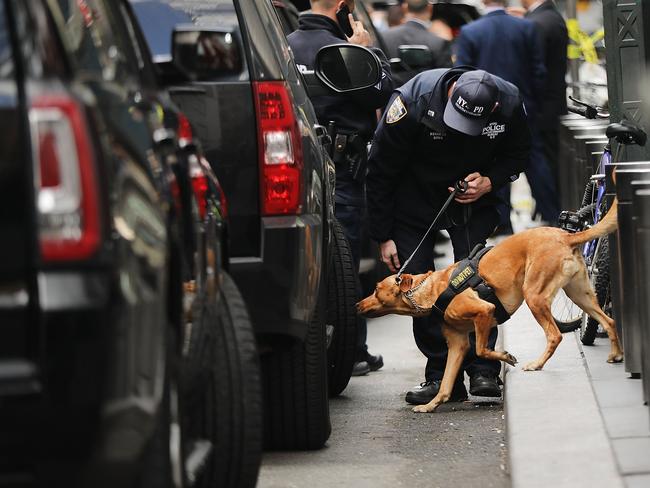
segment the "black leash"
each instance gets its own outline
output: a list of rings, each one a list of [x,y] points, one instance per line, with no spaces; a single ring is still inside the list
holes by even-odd
[[[449,196],[435,217],[419,243],[400,269],[396,276],[396,282],[399,284],[401,280],[401,276],[412,259],[419,249],[438,220],[458,193],[464,193],[468,188],[468,182],[461,180],[455,184],[454,189]]]

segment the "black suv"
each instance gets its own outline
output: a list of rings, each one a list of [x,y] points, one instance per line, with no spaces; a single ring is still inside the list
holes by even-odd
[[[258,465],[248,465],[244,474],[230,472],[231,459],[242,457],[244,442],[255,443],[255,438],[241,438],[242,425],[230,422],[231,398],[223,399],[224,393],[237,397],[245,412],[247,402],[259,403],[255,388],[241,387],[257,374],[257,355],[243,302],[226,271],[224,203],[212,171],[203,163],[189,123],[156,86],[151,65],[137,46],[136,34],[126,21],[128,4],[107,0],[0,0],[0,85],[2,89],[0,151],[0,369],[0,480],[15,485],[23,481],[49,486],[134,486],[153,487],[197,483],[224,486],[254,485]],[[232,370],[247,363],[246,378]]]
[[[353,361],[356,330],[354,277],[348,245],[333,215],[334,168],[323,146],[329,136],[318,125],[302,79],[296,68],[274,8],[269,0],[222,0],[215,2],[191,0],[130,0],[156,62],[172,96],[196,129],[207,157],[222,183],[230,204],[231,254],[230,269],[248,304],[261,353],[264,392],[265,438],[267,448],[320,448],[330,435],[328,394],[339,394],[349,382]]]

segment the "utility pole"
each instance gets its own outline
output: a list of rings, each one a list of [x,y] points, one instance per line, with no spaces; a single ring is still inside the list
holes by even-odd
[[[610,120],[616,122],[625,119],[638,123],[647,129],[646,116],[642,109],[643,102],[647,103],[646,91],[641,89],[643,77],[649,64],[650,54],[645,44],[650,39],[650,35],[644,22],[650,13],[650,3],[645,0],[603,0],[605,38],[606,48],[607,79],[609,98]],[[650,147],[628,146],[622,153],[622,161],[646,160],[650,158]]]

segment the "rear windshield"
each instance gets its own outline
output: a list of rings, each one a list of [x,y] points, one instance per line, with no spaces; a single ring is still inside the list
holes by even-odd
[[[217,0],[207,1],[185,0],[130,0],[143,31],[153,56],[162,58],[171,56],[171,38],[174,27],[178,24],[193,24],[201,26],[220,27],[226,27],[238,30],[238,22],[233,0]]]

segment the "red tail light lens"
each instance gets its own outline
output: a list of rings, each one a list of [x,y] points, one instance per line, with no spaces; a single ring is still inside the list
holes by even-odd
[[[72,98],[63,95],[37,97],[33,102],[29,112],[32,139],[35,181],[36,204],[38,217],[40,246],[42,258],[48,261],[77,260],[90,257],[97,250],[100,240],[98,189],[89,135],[82,109]]]
[[[290,95],[285,82],[274,81],[272,82],[255,82],[254,87],[258,126],[258,138],[260,170],[261,211],[263,215],[284,215],[301,213],[302,193],[301,183],[303,166],[300,134],[294,114]]]
[[[178,127],[177,134],[179,142],[181,146],[191,143],[193,139],[193,134],[190,122],[187,118],[183,113],[178,113]]]
[[[206,215],[207,207],[206,195],[208,190],[208,183],[207,178],[204,174],[196,155],[191,155],[189,158],[189,172],[194,193],[199,210],[200,217],[203,221]]]

